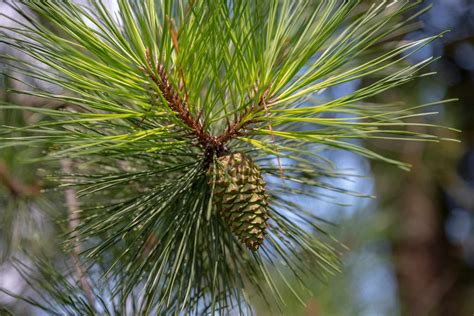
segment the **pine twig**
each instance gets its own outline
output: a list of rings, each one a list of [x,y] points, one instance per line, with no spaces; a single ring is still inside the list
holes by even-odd
[[[217,145],[215,137],[212,136],[207,133],[199,120],[195,120],[192,116],[186,103],[174,89],[171,85],[165,69],[163,65],[159,64],[156,67],[159,78],[152,71],[148,71],[148,69],[154,69],[149,50],[147,48],[146,55],[148,65],[147,74],[158,87],[172,111],[177,114],[181,121],[187,125],[192,131],[201,146],[206,148],[211,144]]]
[[[39,194],[40,190],[39,186],[36,184],[30,185],[26,185],[21,182],[17,179],[11,176],[8,171],[6,164],[0,161],[0,184],[4,185],[8,190],[12,196],[16,198],[23,197],[30,197],[35,196]]]
[[[233,123],[229,125],[226,130],[222,135],[217,138],[219,142],[225,143],[237,136],[240,135],[241,131],[246,129],[250,124],[254,122],[253,120],[245,120],[245,118],[253,112],[258,112],[264,110],[266,110],[269,103],[269,95],[271,87],[270,85],[264,92],[257,103],[247,108],[239,115],[235,118]]]
[[[79,205],[76,194],[76,190],[72,188],[65,189],[65,199],[68,212],[68,225],[75,244],[71,254],[74,263],[75,271],[75,275],[79,283],[79,285],[86,295],[89,304],[92,309],[95,307],[92,288],[88,280],[79,258],[81,251],[81,244],[77,241],[78,237],[77,227],[80,225],[79,210]],[[62,159],[60,163],[63,174],[72,174],[71,160],[67,159]]]
[[[179,94],[170,83],[168,75],[165,68],[162,64],[156,63],[156,71],[158,76],[152,71],[155,67],[153,64],[149,49],[146,49],[146,58],[148,67],[143,67],[149,77],[158,87],[163,97],[167,102],[172,111],[180,118],[183,123],[189,127],[200,145],[208,151],[207,156],[212,157],[213,153],[219,154],[225,152],[225,144],[229,141],[237,136],[253,122],[252,120],[244,120],[253,112],[258,112],[266,109],[269,102],[271,85],[267,88],[260,98],[258,102],[247,108],[239,115],[235,117],[233,123],[227,122],[227,127],[222,135],[216,136],[210,135],[200,122],[201,112],[196,119],[191,114],[187,102],[181,98]]]

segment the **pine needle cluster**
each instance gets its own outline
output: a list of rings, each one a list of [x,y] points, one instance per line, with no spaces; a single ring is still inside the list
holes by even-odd
[[[16,92],[57,101],[58,108],[38,108],[3,103],[2,111],[30,111],[41,117],[40,123],[28,126],[1,126],[1,148],[16,146],[47,148],[47,153],[34,161],[58,166],[47,179],[53,188],[74,189],[79,200],[78,224],[65,243],[69,252],[80,244],[79,262],[87,272],[92,285],[90,291],[38,260],[38,272],[52,276],[46,293],[54,299],[35,304],[51,313],[108,314],[227,314],[230,310],[245,314],[250,305],[248,293],[258,293],[274,306],[284,303],[278,288],[282,285],[292,288],[287,271],[304,285],[305,275],[339,272],[338,245],[325,233],[321,220],[313,209],[297,202],[299,196],[319,197],[315,188],[342,191],[325,180],[345,176],[327,158],[326,151],[346,150],[407,169],[407,165],[383,155],[353,139],[440,141],[437,137],[408,130],[424,105],[372,104],[371,97],[426,75],[423,70],[433,59],[407,65],[405,59],[441,35],[407,42],[398,40],[420,14],[418,1],[379,1],[370,5],[356,1],[290,1],[206,0],[202,1],[142,0],[138,1],[118,0],[118,11],[111,11],[101,0],[92,0],[86,6],[67,1],[11,1],[10,5],[24,18],[18,27],[4,27],[0,40],[32,58],[27,60],[5,55],[4,60],[18,72],[53,86],[51,90],[34,88]],[[346,95],[331,99],[319,97],[329,88],[360,79],[364,85]],[[61,172],[60,161],[72,161],[71,172]],[[228,188],[249,184],[250,190]],[[289,271],[278,270],[282,262]],[[11,136],[21,130],[23,137]],[[243,205],[235,207],[239,196]]]

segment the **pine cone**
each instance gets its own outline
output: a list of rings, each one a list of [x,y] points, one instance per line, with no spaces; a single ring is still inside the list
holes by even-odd
[[[209,182],[211,186],[215,180],[215,185],[213,202],[218,212],[228,224],[231,230],[242,243],[255,252],[263,242],[266,231],[268,217],[268,196],[265,192],[265,182],[261,175],[260,170],[250,159],[241,153],[233,153],[216,159],[215,167],[212,165],[208,172]]]

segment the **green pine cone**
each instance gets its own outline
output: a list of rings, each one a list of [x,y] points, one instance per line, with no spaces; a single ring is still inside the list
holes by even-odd
[[[261,175],[259,167],[251,161],[252,160],[241,153],[233,153],[218,158],[214,166],[209,169],[208,175],[210,185],[215,184],[213,203],[216,207],[218,212],[228,224],[231,230],[242,243],[255,252],[263,242],[269,216],[268,213],[268,196],[265,192],[265,182]]]

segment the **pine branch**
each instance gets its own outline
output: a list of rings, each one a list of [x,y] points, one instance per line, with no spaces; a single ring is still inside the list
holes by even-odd
[[[38,184],[30,185],[26,185],[21,182],[17,179],[11,176],[5,163],[0,161],[0,183],[3,184],[14,198],[28,198],[36,196],[40,193],[40,188]]]
[[[217,148],[219,144],[217,142],[216,138],[208,134],[199,120],[193,118],[185,101],[181,97],[178,92],[175,91],[170,82],[167,75],[166,70],[163,65],[159,64],[156,65],[156,70],[158,74],[159,78],[155,75],[153,71],[149,71],[148,69],[154,69],[149,49],[146,49],[146,57],[148,65],[147,72],[148,75],[158,87],[169,106],[181,120],[185,124],[189,127],[201,146],[205,148],[212,146]]]
[[[75,251],[87,271],[100,271],[105,284],[113,288],[110,292],[119,313],[126,314],[128,299],[136,303],[128,314],[212,314],[246,310],[251,305],[246,295],[249,287],[274,304],[284,304],[279,290],[284,285],[295,291],[285,278],[289,273],[304,285],[308,274],[329,274],[340,270],[337,244],[324,229],[326,223],[311,208],[319,200],[337,202],[331,196],[332,192],[364,196],[335,186],[333,179],[346,179],[352,175],[339,171],[326,152],[345,150],[408,169],[408,165],[365,146],[365,139],[440,141],[436,136],[407,130],[414,118],[431,113],[421,111],[434,103],[407,108],[400,102],[393,104],[375,104],[372,97],[428,74],[423,73],[433,58],[409,66],[404,60],[442,35],[401,43],[383,41],[404,28],[417,14],[409,15],[420,1],[380,2],[358,11],[360,3],[356,0],[340,1],[194,1],[187,6],[180,1],[118,1],[118,17],[107,10],[102,1],[90,0],[90,7],[77,5],[72,2],[31,0],[23,3],[49,25],[28,16],[16,2],[11,3],[27,21],[19,27],[6,28],[1,40],[31,56],[35,62],[8,57],[16,71],[68,91],[63,93],[38,89],[18,92],[75,105],[64,109],[27,108],[41,119],[37,124],[18,127],[0,126],[2,146],[40,146],[49,150],[39,161],[71,159],[81,161],[81,174],[50,176],[49,180],[70,184],[81,203],[80,221],[69,213],[72,245],[81,245]],[[61,292],[50,288],[47,292],[61,308],[83,314],[88,312],[89,288],[79,284],[81,294],[71,301]],[[362,84],[340,98],[322,92],[355,79]],[[48,268],[43,275],[54,274],[55,282],[69,288],[69,280]],[[7,111],[25,110],[24,106],[5,104],[1,107]],[[94,279],[89,279],[93,294],[100,292]],[[148,84],[160,95],[151,99]],[[311,205],[303,205],[301,196],[312,200]]]
[[[206,150],[205,157],[219,156],[225,152],[225,144],[242,133],[243,130],[247,129],[250,124],[255,122],[251,120],[246,120],[249,115],[254,115],[266,109],[269,104],[271,85],[267,88],[257,102],[248,107],[243,111],[234,117],[233,123],[228,122],[225,130],[220,136],[214,136],[208,133],[200,122],[201,113],[195,118],[191,115],[187,102],[181,98],[180,94],[174,89],[170,82],[164,66],[156,61],[156,65],[157,77],[154,72],[149,70],[154,68],[149,49],[146,49],[146,58],[148,67],[143,67],[146,71],[150,79],[156,84],[170,108],[181,120],[184,124],[190,128],[195,138],[202,148]],[[184,76],[180,73],[183,82],[184,84]],[[173,42],[175,44],[176,38]],[[185,90],[185,83],[183,87]]]
[[[81,288],[86,295],[89,305],[93,308],[95,304],[94,303],[93,292],[84,269],[81,264],[80,259],[80,255],[82,251],[80,242],[75,242],[71,255],[74,263],[75,271],[75,276]],[[79,203],[76,197],[76,191],[73,187],[65,190],[64,194],[68,213],[68,224],[72,240],[78,240],[79,238],[77,229],[80,224],[79,209]],[[68,175],[72,173],[72,162],[68,159],[61,159],[61,168],[63,173]]]
[[[217,141],[224,144],[237,136],[241,135],[242,131],[248,128],[250,124],[255,123],[252,119],[246,119],[251,115],[255,115],[265,110],[266,111],[271,103],[269,100],[271,99],[270,94],[271,88],[271,84],[264,92],[259,99],[257,103],[253,103],[250,107],[245,108],[244,111],[235,117],[233,123],[228,125],[224,133],[218,137],[217,136]]]

